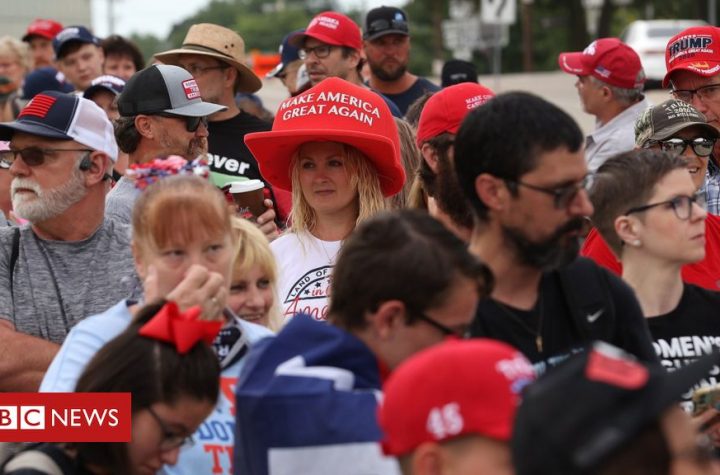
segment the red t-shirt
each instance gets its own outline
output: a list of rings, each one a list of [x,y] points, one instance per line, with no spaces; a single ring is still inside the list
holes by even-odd
[[[682,266],[682,277],[684,282],[696,285],[714,291],[720,290],[720,215],[707,214],[705,235],[706,241],[706,255],[702,261]],[[619,275],[622,273],[622,265],[618,260],[597,230],[593,228],[587,237],[581,250],[581,255],[590,258],[600,265]]]

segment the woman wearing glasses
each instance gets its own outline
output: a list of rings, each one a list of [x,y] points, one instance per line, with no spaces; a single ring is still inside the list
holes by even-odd
[[[619,155],[608,160],[600,167],[590,192],[590,197],[595,208],[593,220],[599,231],[622,262],[622,277],[634,290],[648,323],[656,352],[665,368],[673,371],[703,354],[709,353],[720,347],[720,328],[717,311],[720,306],[720,292],[710,291],[682,281],[681,266],[702,260],[705,255],[706,231],[705,222],[707,214],[701,205],[696,185],[687,170],[687,161],[675,154],[654,150],[638,150]],[[689,404],[689,395],[685,395],[685,405]]]
[[[217,358],[208,344],[218,332],[221,323],[200,319],[200,310],[181,313],[175,304],[162,301],[139,309],[134,321],[123,331],[95,354],[78,381],[76,392],[131,392],[132,437],[129,443],[63,443],[41,444],[19,453],[4,466],[2,473],[10,475],[33,474],[62,475],[81,474],[85,475],[116,474],[152,475],[159,471],[164,464],[171,465],[177,463],[180,446],[193,444],[191,435],[212,411],[219,394],[220,369]],[[173,335],[181,334],[189,339],[185,344],[178,339],[157,331],[155,325],[178,321],[188,317],[202,328],[178,329]]]
[[[176,301],[182,310],[200,304],[207,318],[225,323],[212,345],[221,366],[221,394],[210,417],[200,425],[195,436],[197,444],[182,448],[177,466],[163,468],[166,473],[183,474],[212,473],[216,469],[229,474],[233,444],[234,402],[232,388],[245,361],[244,356],[249,346],[259,339],[272,334],[268,329],[241,319],[226,308],[229,294],[238,235],[232,228],[231,213],[223,194],[208,181],[196,176],[181,175],[165,178],[147,187],[136,203],[133,215],[132,244],[137,272],[144,282],[146,301],[150,302],[160,298]],[[72,329],[49,368],[40,387],[41,392],[75,391],[78,377],[91,357],[108,341],[124,330],[132,320],[137,308],[134,302],[123,300],[102,314],[86,318]]]
[[[398,130],[389,109],[378,94],[335,77],[329,78],[302,94],[286,100],[280,106],[271,131],[245,135],[246,143],[257,160],[262,174],[272,185],[293,192],[290,231],[271,243],[279,268],[280,305],[285,319],[299,313],[306,314],[317,320],[325,320],[327,316],[330,276],[343,241],[359,223],[385,208],[384,198],[399,193],[406,177],[400,161]]]
[[[714,146],[718,136],[718,131],[706,122],[706,118],[689,104],[672,99],[647,109],[641,116],[635,125],[636,143],[639,148],[663,151],[679,156],[684,162],[695,187],[704,198],[705,193],[704,189],[706,173]],[[720,217],[708,213],[705,223],[706,231],[705,258],[697,262],[688,263],[681,268],[683,281],[711,290],[720,290]],[[590,258],[618,274],[622,274],[622,264],[597,231],[593,229],[583,245],[582,255]]]

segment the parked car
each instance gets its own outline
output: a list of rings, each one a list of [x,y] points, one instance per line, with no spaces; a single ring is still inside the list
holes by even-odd
[[[630,23],[620,36],[621,40],[633,48],[639,55],[647,78],[646,89],[660,87],[666,72],[665,61],[665,49],[669,40],[678,33],[687,28],[694,26],[706,25],[706,21],[683,19],[679,20],[640,20]]]

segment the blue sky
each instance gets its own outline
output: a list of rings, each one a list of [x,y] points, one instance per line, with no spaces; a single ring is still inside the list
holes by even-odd
[[[128,36],[133,33],[152,34],[161,37],[167,36],[173,24],[178,22],[191,15],[206,5],[210,3],[210,0],[114,0],[115,19],[115,33]],[[92,18],[94,33],[101,37],[108,35],[108,4],[109,0],[91,0]],[[367,9],[382,5],[403,5],[406,0],[339,0],[346,8],[353,7]]]

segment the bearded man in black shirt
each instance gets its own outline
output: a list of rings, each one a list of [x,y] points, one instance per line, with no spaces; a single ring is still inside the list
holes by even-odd
[[[493,271],[497,282],[490,297],[480,303],[470,334],[503,340],[520,349],[533,363],[539,373],[561,361],[568,355],[581,350],[592,340],[604,340],[623,348],[643,360],[657,361],[639,305],[631,289],[618,278],[586,259],[577,258],[584,220],[594,212],[586,190],[588,171],[583,154],[583,135],[574,120],[559,108],[536,96],[525,93],[510,93],[497,96],[468,114],[455,139],[455,166],[459,182],[475,213],[475,224],[470,244],[472,253],[483,259]]]
[[[215,24],[204,23],[191,26],[180,48],[156,54],[155,58],[164,63],[179,66],[190,72],[196,81],[203,101],[224,105],[227,109],[208,116],[208,151],[209,163],[212,173],[237,177],[238,182],[245,179],[259,179],[265,181],[261,175],[256,161],[244,142],[244,136],[250,132],[270,131],[271,124],[241,110],[235,102],[235,93],[254,93],[262,87],[261,81],[245,64],[245,46],[242,37],[230,29]],[[283,216],[289,211],[290,197],[288,192],[272,189],[270,184],[265,182],[266,189],[270,191],[270,197],[279,207],[276,211]]]

